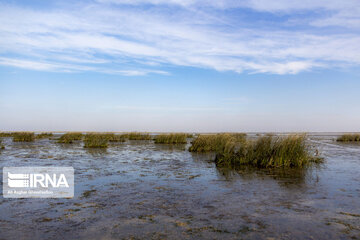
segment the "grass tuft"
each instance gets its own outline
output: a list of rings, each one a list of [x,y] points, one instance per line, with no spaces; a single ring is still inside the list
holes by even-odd
[[[2,139],[0,139],[0,150],[5,149],[5,147],[2,143]]]
[[[83,134],[79,132],[69,132],[71,133],[66,133],[61,136],[58,140],[58,143],[73,143],[75,141],[82,140]]]
[[[192,144],[189,149],[190,152],[222,152],[226,149],[232,148],[235,143],[236,143],[245,141],[246,137],[246,134],[238,133],[233,134],[229,133],[225,133],[221,134],[205,135],[200,135],[192,141]]]
[[[44,132],[36,135],[36,139],[41,139],[53,137],[53,133],[48,132]]]
[[[226,143],[232,147],[228,148],[225,148],[217,152],[215,162],[217,166],[224,167],[234,167],[244,165],[248,165],[261,168],[282,167],[296,167],[300,168],[305,166],[312,162],[320,163],[322,159],[311,154],[311,148],[306,142],[306,135],[291,135],[284,137],[278,137],[269,135],[267,136],[260,137],[256,140],[250,141],[245,141],[239,144],[232,142]]]
[[[131,133],[123,135],[130,140],[151,140],[152,138],[150,134],[146,133],[141,133],[133,132]]]
[[[112,133],[105,133],[104,136],[107,137],[109,142],[125,142],[126,140],[126,135],[122,134],[120,135]]]
[[[183,133],[172,133],[170,134],[160,134],[155,137],[155,143],[158,144],[186,144],[187,142],[187,134]]]
[[[34,132],[15,132],[12,134],[13,138],[13,142],[31,142],[35,140],[35,136]]]
[[[112,137],[111,134],[97,133],[88,133],[90,134],[86,134],[84,138],[84,148],[107,148],[108,146],[109,139]]]
[[[359,142],[360,140],[360,134],[345,134],[337,138],[337,141],[340,142]]]

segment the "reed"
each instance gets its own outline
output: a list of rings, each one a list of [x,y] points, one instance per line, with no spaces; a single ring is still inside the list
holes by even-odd
[[[146,133],[141,133],[133,132],[131,133],[123,135],[130,140],[151,140],[152,138],[150,134]]]
[[[360,134],[345,134],[337,138],[337,141],[340,142],[359,142],[360,140]]]
[[[201,135],[200,135],[192,141],[192,144],[189,149],[190,152],[223,152],[225,148],[227,149],[236,144],[242,142],[246,140],[246,135],[244,134],[239,134],[223,133],[223,134]]]
[[[34,132],[15,132],[12,134],[13,138],[13,142],[31,142],[35,140],[35,136]]]
[[[58,143],[73,143],[75,141],[82,140],[83,134],[79,132],[69,132],[71,133],[66,133],[61,136],[58,140]]]
[[[112,137],[111,134],[95,133],[88,133],[90,134],[86,134],[84,138],[84,148],[107,148],[108,146],[109,139]]]
[[[158,144],[186,144],[187,142],[187,134],[183,133],[172,133],[170,134],[160,134],[155,137],[155,143]]]
[[[40,133],[36,135],[36,139],[41,139],[53,137],[53,133],[47,132],[42,132],[44,133]]]
[[[268,135],[269,136],[264,136],[252,141],[246,141],[236,145],[233,144],[231,148],[225,149],[222,151],[218,151],[215,160],[216,165],[222,167],[234,167],[244,165],[248,165],[261,168],[284,167],[294,167],[301,168],[312,162],[320,162],[323,160],[311,153],[311,146],[306,143],[306,135],[291,135],[284,137],[280,137]]]

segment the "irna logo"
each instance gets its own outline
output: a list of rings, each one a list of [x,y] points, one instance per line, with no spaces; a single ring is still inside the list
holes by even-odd
[[[72,198],[74,195],[74,169],[71,167],[3,167],[3,194],[5,198]]]
[[[53,174],[51,175],[46,173],[44,174],[17,174],[19,173],[13,174],[9,172],[8,173],[8,185],[9,187],[18,188],[22,188],[26,187],[35,188],[39,187],[46,188],[50,186],[51,187],[57,188],[62,187],[69,187],[68,181],[67,180],[64,174]]]

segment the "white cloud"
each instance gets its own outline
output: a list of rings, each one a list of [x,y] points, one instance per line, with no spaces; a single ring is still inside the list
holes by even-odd
[[[241,25],[229,16],[224,16],[221,9],[227,8],[244,7],[251,8],[257,11],[280,12],[321,9],[326,10],[328,14],[312,17],[309,21],[312,26],[320,27],[338,25],[345,25],[349,28],[359,26],[359,5],[357,1],[340,1],[329,0],[307,1],[289,1],[281,0],[273,1],[257,0],[235,1],[146,0],[131,1],[125,0],[101,0],[99,4],[89,5],[72,9],[37,10],[10,5],[0,5],[0,57],[0,64],[37,70],[66,71],[93,71],[132,76],[142,76],[150,73],[169,74],[160,67],[167,65],[191,66],[225,71],[284,74],[294,74],[320,67],[331,67],[341,64],[360,65],[360,35],[355,31],[345,31],[338,33],[322,31],[318,34],[312,30],[286,29],[279,24],[268,28],[261,22],[254,25]],[[161,6],[165,4],[182,7],[165,11]],[[144,3],[156,5],[150,9],[142,8]],[[208,6],[218,10],[196,9],[201,6]],[[120,4],[120,7],[109,5],[108,3]],[[129,8],[123,4],[138,6]]]

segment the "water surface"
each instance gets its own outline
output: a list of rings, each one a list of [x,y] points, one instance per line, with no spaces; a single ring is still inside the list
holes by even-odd
[[[156,145],[149,141],[131,141],[111,144],[108,149],[84,149],[81,142],[73,144],[59,144],[52,140],[44,139],[29,143],[13,143],[10,138],[3,138],[6,149],[0,152],[0,167],[31,166],[72,166],[75,170],[75,197],[71,199],[8,199],[0,198],[0,239],[249,239],[360,239],[360,144],[340,144],[333,141],[335,136],[324,134],[320,135],[312,134],[308,138],[320,151],[325,160],[323,164],[300,170],[260,170],[252,168],[243,168],[235,170],[218,169],[213,162],[213,154],[193,154],[185,150],[189,145],[170,146],[166,145]]]

